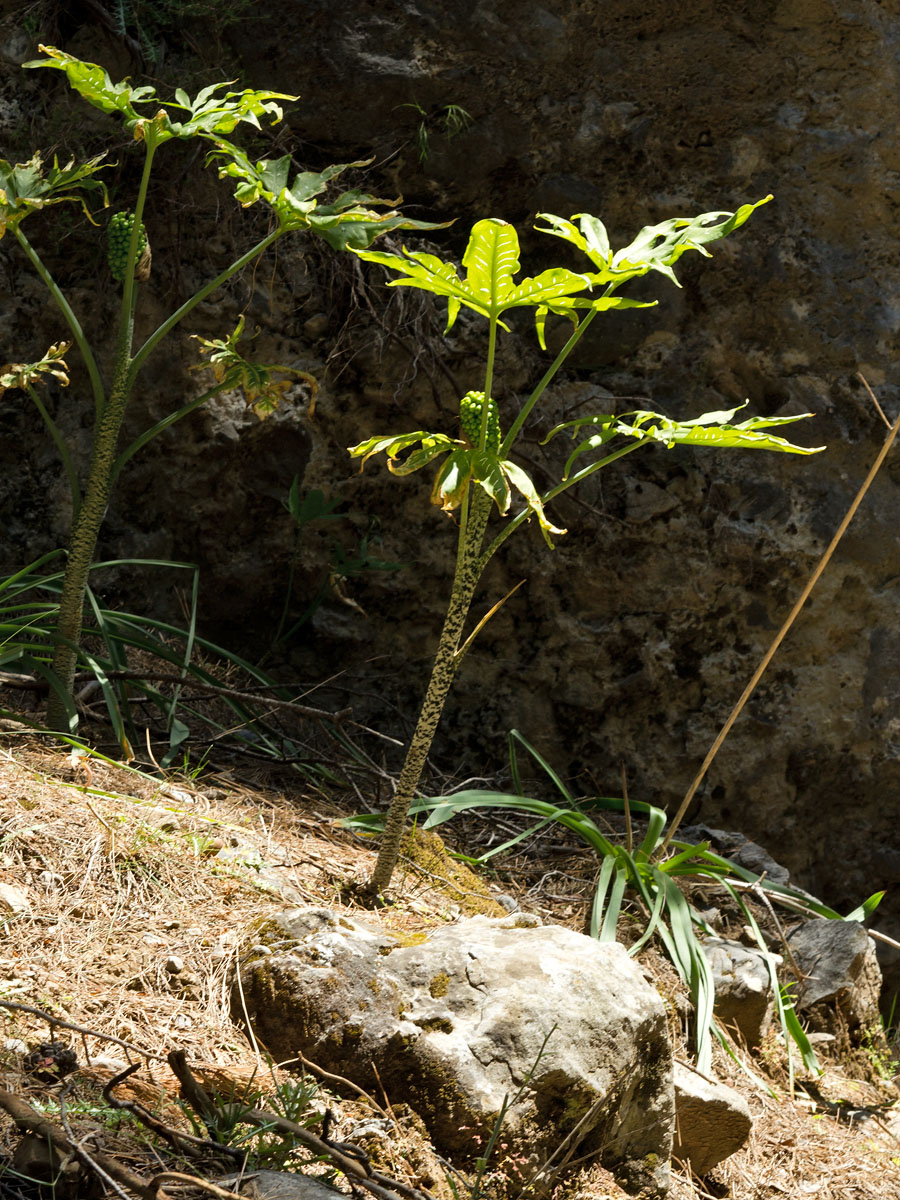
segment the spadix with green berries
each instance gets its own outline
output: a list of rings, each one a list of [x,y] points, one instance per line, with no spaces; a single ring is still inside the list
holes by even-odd
[[[387,887],[396,864],[404,823],[416,792],[449,687],[474,636],[505,599],[499,601],[466,637],[463,631],[476,587],[488,562],[515,530],[533,518],[550,547],[552,536],[566,532],[552,524],[545,507],[575,484],[632,452],[650,444],[760,449],[810,455],[823,447],[800,447],[768,431],[810,415],[734,420],[737,407],[682,420],[648,411],[583,415],[554,427],[543,442],[564,431],[579,440],[574,450],[560,466],[558,483],[541,492],[514,455],[516,443],[540,398],[599,313],[654,304],[614,294],[630,280],[655,271],[679,286],[673,267],[691,249],[709,257],[707,245],[731,234],[771,197],[730,212],[711,212],[690,218],[676,218],[643,228],[628,246],[613,252],[602,221],[586,213],[568,219],[540,213],[538,230],[567,242],[586,257],[583,274],[561,266],[519,280],[519,239],[513,226],[493,218],[475,223],[459,268],[433,254],[402,248],[402,255],[358,250],[359,256],[396,274],[387,285],[413,287],[448,299],[448,331],[464,306],[489,322],[483,390],[468,391],[437,432],[420,431],[372,437],[349,450],[364,461],[384,451],[392,474],[409,475],[442,459],[435,475],[430,498],[458,521],[458,550],[450,600],[421,714],[386,819],[378,861],[369,886],[376,895]],[[570,336],[531,393],[523,399],[493,385],[497,338],[509,329],[500,317],[512,308],[532,308],[542,349],[548,317],[564,317],[573,326]],[[501,523],[488,529],[493,501]],[[453,438],[455,424],[462,438]]]
[[[472,447],[479,448],[481,442],[483,415],[486,403],[487,407],[485,448],[494,454],[498,453],[501,439],[498,406],[492,397],[486,402],[484,392],[468,391],[460,402],[459,420],[461,431]]]
[[[114,214],[110,221],[108,233],[108,261],[111,274],[117,282],[122,282],[125,278],[135,217],[133,212],[124,211]],[[139,231],[135,259],[139,261],[147,246],[146,227],[141,223]]]

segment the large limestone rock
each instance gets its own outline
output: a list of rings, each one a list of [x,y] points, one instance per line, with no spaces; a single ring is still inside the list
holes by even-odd
[[[406,942],[346,916],[323,909],[291,910],[262,933],[272,953],[252,958],[241,967],[242,997],[234,996],[237,1015],[245,1008],[256,1035],[276,1057],[288,1059],[299,1051],[321,1066],[368,1088],[376,1087],[375,1069],[390,1099],[408,1101],[422,1115],[439,1150],[465,1160],[476,1157],[505,1102],[519,1096],[504,1118],[504,1139],[530,1172],[564,1144],[576,1145],[578,1155],[595,1155],[633,1189],[661,1193],[666,1187],[673,1121],[672,1063],[663,1003],[621,946],[604,944],[560,927],[522,926],[523,917],[468,919]]]

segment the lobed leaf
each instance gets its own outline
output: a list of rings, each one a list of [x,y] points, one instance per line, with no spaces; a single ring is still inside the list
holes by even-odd
[[[467,275],[462,279],[453,265],[432,254],[408,251],[404,246],[402,257],[394,254],[361,253],[360,257],[380,264],[404,276],[389,282],[388,286],[405,286],[414,287],[448,299],[448,320],[446,332],[452,328],[461,305],[467,307],[490,320],[495,319],[504,330],[508,328],[499,318],[503,312],[516,307],[533,307],[552,302],[590,286],[592,277],[561,268],[550,269],[533,278],[527,277],[516,284],[514,277],[519,268],[519,242],[514,227],[497,219],[485,219],[474,224],[462,262]]]
[[[69,385],[68,367],[63,357],[71,346],[72,342],[61,342],[52,345],[41,360],[31,364],[9,363],[0,368],[0,398],[7,389],[15,388],[24,389],[47,375],[54,377],[61,386],[65,387]]]
[[[61,168],[55,155],[52,166],[44,172],[42,158],[37,152],[28,162],[14,165],[0,158],[0,239],[8,229],[14,231],[22,220],[31,212],[52,204],[71,202],[80,204],[89,221],[94,222],[84,196],[63,194],[70,192],[98,190],[102,192],[104,207],[109,203],[106,185],[93,175],[104,167],[99,165],[104,155],[98,155],[77,166],[73,158],[66,166]]]
[[[351,457],[362,457],[361,471],[370,457],[381,452],[387,453],[389,459],[396,459],[399,453],[418,442],[422,442],[423,448],[428,444],[442,447],[438,452],[449,450],[462,444],[442,434],[432,434],[425,431],[417,431],[401,435],[378,435],[347,449]]]
[[[162,104],[154,88],[150,86],[133,87],[127,79],[114,84],[107,72],[99,65],[83,61],[54,47],[41,45],[39,49],[49,57],[22,64],[27,68],[48,67],[64,71],[71,87],[93,106],[109,114],[117,113],[122,116],[125,126],[138,140],[146,138],[151,130],[155,143],[160,144],[173,138],[188,139],[196,136],[215,137],[230,134],[242,121],[260,129],[260,117],[268,116],[273,124],[281,120],[284,113],[276,101],[299,99],[292,95],[248,89],[218,95],[230,82],[219,83],[203,88],[192,101],[183,89],[177,89],[171,107],[186,111],[189,115],[185,121],[173,120]],[[155,110],[151,116],[135,109],[135,104],[153,105]]]
[[[590,437],[582,441],[569,456],[564,471],[564,478],[568,478],[574,462],[584,453],[598,449],[617,436],[660,442],[669,448],[677,444],[723,448],[755,449],[806,455],[821,452],[825,447],[801,447],[784,438],[762,431],[808,418],[814,414],[806,413],[783,417],[751,417],[737,424],[730,423],[735,414],[747,405],[743,404],[730,410],[710,412],[694,419],[679,422],[656,412],[640,410],[618,416],[606,414],[580,418],[555,426],[544,440],[544,444],[561,431],[572,431],[573,435],[588,428],[597,430]]]
[[[608,236],[602,222],[589,214],[576,214],[569,220],[547,213],[538,214],[538,219],[547,222],[546,227],[535,226],[539,231],[561,238],[586,254],[597,270],[591,277],[594,284],[619,286],[628,279],[646,274],[650,270],[658,271],[680,287],[672,267],[687,250],[695,250],[708,257],[705,245],[727,236],[746,222],[754,211],[772,199],[771,195],[755,203],[744,205],[734,212],[720,211],[705,213],[693,218],[676,218],[643,228],[629,245],[614,254],[610,249]]]
[[[223,339],[208,340],[198,335],[190,335],[201,344],[201,353],[207,356],[209,361],[193,365],[190,370],[211,369],[216,381],[223,388],[243,391],[247,407],[261,420],[276,411],[292,384],[292,379],[282,377],[286,375],[302,379],[311,390],[311,404],[314,404],[319,382],[307,372],[286,365],[250,363],[236,349],[244,330],[244,317],[241,316],[234,331]]]
[[[377,236],[399,229],[414,230],[431,230],[444,227],[451,222],[439,223],[416,221],[391,208],[397,201],[377,198],[357,189],[342,192],[333,202],[321,203],[317,198],[325,193],[330,182],[348,169],[366,167],[372,160],[330,165],[320,172],[300,171],[289,184],[292,159],[288,156],[273,160],[264,159],[253,163],[245,151],[218,136],[206,162],[218,162],[219,177],[236,181],[235,197],[243,207],[249,207],[261,200],[273,208],[283,232],[304,229],[314,232],[336,250],[365,250]],[[383,213],[370,206],[390,209]]]
[[[520,267],[518,238],[515,229],[506,222],[496,218],[489,218],[477,222],[473,227],[467,247],[461,263],[466,270],[466,286],[471,295],[479,300],[489,309],[502,302],[514,288],[513,279]]]

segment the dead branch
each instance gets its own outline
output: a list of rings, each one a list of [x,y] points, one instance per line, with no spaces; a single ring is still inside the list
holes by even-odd
[[[188,685],[193,689],[211,695],[220,696],[249,703],[263,703],[271,709],[281,709],[290,711],[302,716],[339,722],[353,712],[349,707],[337,712],[332,712],[300,704],[295,701],[285,701],[223,686],[210,684],[180,674],[145,671],[110,670],[104,673],[108,679],[137,682],[143,680]],[[0,671],[0,687],[46,693],[49,689],[48,681],[33,676],[10,672]],[[91,681],[93,676],[80,673],[75,679],[76,684]]]
[[[201,1138],[173,1128],[163,1122],[138,1101],[120,1099],[113,1095],[113,1090],[122,1083],[139,1068],[140,1064],[134,1064],[108,1081],[103,1090],[103,1097],[112,1108],[128,1112],[144,1124],[153,1132],[168,1142],[177,1153],[189,1156],[196,1156],[200,1150],[210,1150],[233,1158],[242,1164],[246,1157],[244,1152],[213,1140]]]
[[[0,999],[0,1007],[29,1014],[45,1020],[49,1025],[51,1033],[57,1028],[65,1029],[113,1043],[142,1056],[145,1060],[165,1061],[165,1056],[151,1053],[131,1043],[112,1035],[102,1033],[93,1029],[62,1020],[39,1008],[23,1004]]]
[[[383,1175],[373,1170],[366,1156],[355,1157],[359,1152],[356,1147],[344,1146],[314,1134],[303,1126],[267,1110],[248,1109],[241,1112],[241,1119],[249,1124],[288,1134],[318,1156],[326,1157],[355,1184],[365,1189],[382,1200],[433,1200],[430,1194]],[[168,1057],[169,1065],[181,1083],[186,1098],[193,1097],[196,1101],[196,1111],[202,1115],[215,1115],[215,1104],[192,1075],[183,1051],[172,1051]]]
[[[0,1107],[6,1111],[19,1129],[50,1143],[62,1155],[89,1158],[91,1166],[95,1164],[113,1180],[145,1200],[171,1200],[168,1194],[106,1154],[97,1152],[87,1157],[82,1150],[70,1141],[56,1125],[12,1093],[0,1088]]]

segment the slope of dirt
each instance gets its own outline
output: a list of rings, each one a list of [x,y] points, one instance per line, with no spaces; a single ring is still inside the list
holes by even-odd
[[[185,1183],[184,1176],[219,1181],[220,1194],[230,1194],[235,1162],[177,1136],[216,1137],[252,1151],[250,1165],[300,1170],[325,1176],[347,1192],[347,1180],[300,1142],[239,1122],[252,1108],[296,1118],[314,1138],[362,1144],[393,1196],[422,1191],[450,1200],[450,1178],[400,1096],[360,1097],[337,1080],[316,1080],[314,1064],[301,1076],[296,1062],[276,1068],[232,1016],[231,981],[239,975],[240,946],[257,924],[287,904],[352,905],[345,886],[371,869],[372,849],[334,824],[342,808],[297,780],[283,793],[229,774],[162,781],[94,757],[77,757],[29,734],[5,733],[0,748],[0,1085],[8,1102],[0,1111],[0,1198],[27,1200],[40,1194],[32,1177],[48,1171],[56,1197],[106,1195],[92,1165],[48,1163],[47,1152],[25,1143],[9,1113],[22,1101],[78,1143],[94,1165],[105,1156],[135,1177],[117,1184],[122,1195],[135,1195],[152,1179],[170,1195],[209,1195],[209,1184]],[[768,1095],[723,1056],[715,1069],[746,1096],[756,1119],[750,1144],[701,1182],[675,1166],[673,1200],[719,1197],[766,1200],[815,1194],[823,1200],[900,1199],[900,1135],[896,1087],[876,1079],[870,1055],[830,1064],[818,1083],[788,1099],[782,1047],[773,1039],[750,1065],[778,1095]],[[405,858],[393,907],[367,917],[408,932],[420,931],[490,905],[489,890],[509,892],[544,918],[580,927],[593,865],[573,857],[564,846],[543,846],[540,870],[519,870],[484,884],[439,855],[422,868]],[[198,1080],[220,1104],[214,1127],[188,1121],[167,1056],[182,1049]],[[65,1084],[26,1071],[23,1058],[30,1048],[51,1041],[75,1052],[79,1065]],[[622,1195],[605,1172],[583,1165],[559,1181],[555,1195],[595,1200]],[[482,1195],[503,1200],[515,1171],[499,1150],[482,1183]],[[113,1106],[128,1099],[159,1116],[170,1134],[152,1133],[144,1121]],[[659,959],[646,960],[665,994],[674,986]],[[131,1062],[138,1072],[104,1096],[104,1085]],[[471,1180],[455,1176],[453,1185],[461,1196],[470,1195]],[[677,1007],[673,1004],[673,1034],[682,1037]],[[41,1012],[64,1024],[51,1028]]]

